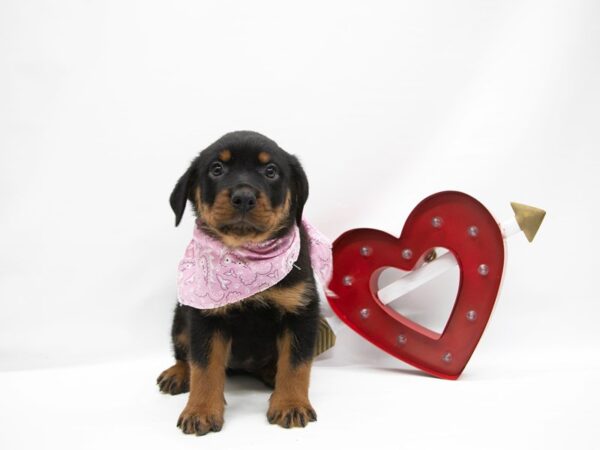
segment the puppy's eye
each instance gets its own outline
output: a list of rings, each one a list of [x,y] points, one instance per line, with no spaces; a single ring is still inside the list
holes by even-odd
[[[209,170],[210,175],[214,177],[218,177],[224,174],[224,165],[219,162],[213,162],[210,167]]]
[[[273,179],[277,177],[278,175],[278,170],[276,165],[274,164],[270,164],[265,168],[264,173],[267,178]]]

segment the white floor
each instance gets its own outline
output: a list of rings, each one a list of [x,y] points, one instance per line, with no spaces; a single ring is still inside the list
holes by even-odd
[[[226,422],[222,431],[201,437],[183,435],[176,427],[176,420],[186,401],[186,395],[173,397],[159,393],[154,383],[157,374],[171,362],[167,355],[129,361],[38,370],[0,372],[2,395],[0,403],[0,447],[4,450],[46,448],[106,449],[111,448],[175,449],[180,448],[250,449],[255,448],[424,448],[498,449],[517,448],[598,448],[600,440],[598,421],[600,360],[589,361],[590,353],[583,352],[569,355],[571,365],[552,354],[521,354],[476,356],[458,381],[444,381],[429,377],[398,363],[388,361],[378,367],[336,366],[331,358],[315,362],[311,387],[311,399],[320,419],[305,429],[287,430],[268,424],[265,415],[269,391],[256,381],[242,377],[229,378],[226,389]]]

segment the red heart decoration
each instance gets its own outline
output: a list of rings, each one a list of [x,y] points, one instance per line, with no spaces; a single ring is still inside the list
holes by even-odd
[[[375,345],[394,356],[437,377],[455,380],[461,374],[477,345],[489,319],[499,290],[504,266],[504,241],[499,226],[486,208],[475,199],[461,192],[448,191],[435,194],[422,201],[410,214],[399,238],[376,229],[356,229],[345,232],[333,242],[334,271],[328,288],[336,295],[329,295],[328,300],[335,313],[356,332]],[[459,286],[454,306],[443,332],[438,334],[416,323],[382,303],[377,296],[377,280],[382,270],[392,266],[408,272],[423,263],[424,256],[435,247],[443,247],[452,252],[460,268]]]

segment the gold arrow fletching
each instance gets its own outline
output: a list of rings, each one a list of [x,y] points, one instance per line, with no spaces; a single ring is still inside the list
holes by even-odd
[[[532,242],[539,229],[547,211],[534,207],[514,202],[511,202],[511,206],[515,214],[516,221],[530,243]]]
[[[324,352],[335,345],[336,340],[336,336],[325,318],[321,316],[319,326],[317,337],[315,345],[315,350],[314,357]]]

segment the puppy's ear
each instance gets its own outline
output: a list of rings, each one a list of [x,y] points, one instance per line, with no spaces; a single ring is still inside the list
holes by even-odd
[[[292,174],[292,194],[295,205],[296,213],[296,221],[299,226],[302,219],[303,209],[308,197],[309,189],[308,181],[305,173],[299,161],[295,156],[291,156],[290,163]]]
[[[170,204],[172,209],[175,214],[175,226],[178,226],[182,218],[189,195],[193,177],[195,172],[194,163],[193,163],[179,179],[170,196]]]

